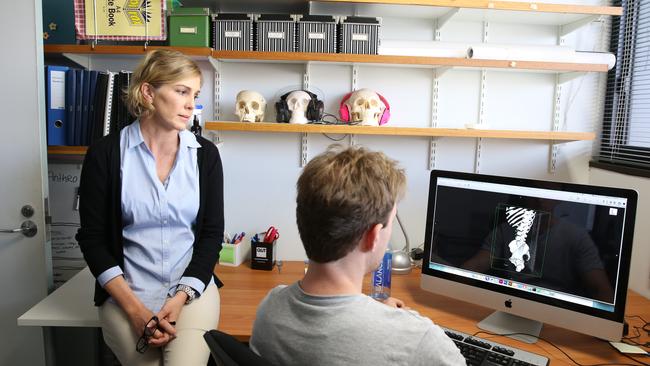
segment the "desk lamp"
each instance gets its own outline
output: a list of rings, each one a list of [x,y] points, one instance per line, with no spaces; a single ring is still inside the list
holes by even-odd
[[[411,272],[412,266],[412,262],[409,253],[410,245],[408,236],[406,231],[400,219],[399,214],[396,214],[397,221],[400,227],[405,238],[405,247],[401,250],[397,250],[393,251],[392,255],[391,272],[395,274],[407,274]]]

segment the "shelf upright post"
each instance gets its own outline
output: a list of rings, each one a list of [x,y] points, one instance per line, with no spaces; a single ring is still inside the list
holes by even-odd
[[[479,115],[477,128],[483,128],[485,121],[485,105],[487,97],[487,73],[486,69],[482,69],[481,73],[479,103]],[[476,141],[475,158],[475,162],[474,173],[480,173],[481,154],[482,146],[482,138],[478,137]],[[489,22],[485,21],[483,23],[483,43],[487,43],[489,34]]]
[[[574,72],[569,75],[564,75],[557,72],[556,77],[553,103],[553,112],[552,131],[558,131],[561,124],[562,104],[562,94],[563,84],[577,76]],[[555,173],[556,169],[560,146],[552,140],[549,143],[549,156],[548,173]],[[558,33],[557,42],[558,46],[565,46],[565,34],[564,30],[565,26],[558,26]]]
[[[221,96],[221,82],[220,61],[216,59],[210,55],[207,59],[213,68],[213,85],[214,89],[213,92],[213,120],[218,121],[221,119],[221,110],[220,106]],[[213,143],[217,144],[218,143],[222,142],[220,136],[219,131],[213,131]]]
[[[439,113],[438,109],[439,105],[438,101],[439,99],[439,79],[450,67],[443,67],[435,68],[434,66],[432,76],[432,85],[431,116],[430,127],[435,129],[438,125],[438,121]],[[430,140],[428,165],[428,169],[431,170],[435,169],[435,164],[437,145],[437,137],[431,137]],[[435,20],[435,30],[434,41],[441,41],[441,28],[452,16],[444,16]],[[448,14],[452,13],[451,10]],[[453,16],[457,11],[452,14]]]
[[[301,138],[301,151],[300,168],[304,167],[308,161],[308,134],[305,132],[303,132]],[[303,90],[309,90],[310,86],[310,64],[309,60],[305,64],[305,72],[303,75]]]
[[[359,68],[358,64],[354,63],[352,66],[351,90],[354,91],[358,90],[358,86]],[[350,146],[352,146],[356,145],[356,135],[354,134],[350,134],[349,137],[349,142]]]

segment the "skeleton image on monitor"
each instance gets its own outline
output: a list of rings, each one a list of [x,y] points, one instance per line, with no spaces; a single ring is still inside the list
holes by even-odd
[[[509,206],[511,207],[506,207],[506,215],[507,221],[512,227],[516,228],[516,236],[508,245],[511,253],[510,262],[514,265],[517,272],[521,272],[524,267],[524,263],[530,259],[530,254],[529,247],[526,243],[526,239],[534,221],[535,217],[535,211],[519,207]]]
[[[490,242],[492,257],[492,269],[504,270],[537,277],[541,277],[546,248],[550,221],[550,213],[530,208],[504,204],[499,204],[496,209],[497,218],[495,230],[491,234]]]

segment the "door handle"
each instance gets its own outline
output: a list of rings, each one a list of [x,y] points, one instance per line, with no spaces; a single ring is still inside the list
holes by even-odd
[[[36,235],[37,231],[37,227],[35,223],[29,220],[27,220],[22,223],[20,228],[12,229],[0,229],[0,233],[21,233],[25,236],[28,237],[32,237]]]

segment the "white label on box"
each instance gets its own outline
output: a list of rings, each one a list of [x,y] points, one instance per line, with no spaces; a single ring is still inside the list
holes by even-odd
[[[50,95],[50,105],[51,109],[65,109],[65,71],[51,71],[50,78],[50,88],[51,86]]]
[[[285,33],[283,32],[268,32],[267,34],[267,38],[272,39],[284,39],[285,37]]]
[[[325,39],[325,34],[323,33],[308,33],[308,39]]]
[[[241,36],[241,32],[239,31],[227,31],[224,33],[225,37],[230,38],[240,38]]]
[[[263,258],[267,258],[267,249],[263,247],[256,247],[256,257]]]
[[[352,34],[352,40],[355,41],[368,41],[368,35],[366,34]]]
[[[179,32],[182,34],[196,34],[198,33],[197,28],[198,27],[180,27]]]

